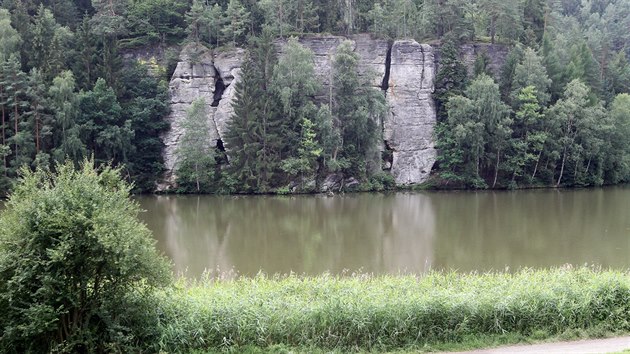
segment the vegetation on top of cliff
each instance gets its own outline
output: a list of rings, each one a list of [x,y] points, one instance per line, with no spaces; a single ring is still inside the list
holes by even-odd
[[[442,58],[435,89],[439,119],[438,140],[440,159],[435,172],[448,185],[514,187],[537,185],[596,185],[630,180],[626,139],[614,132],[625,129],[628,118],[625,95],[630,91],[630,34],[630,0],[589,1],[495,0],[350,0],[210,0],[69,1],[5,0],[0,3],[0,157],[0,193],[7,194],[20,166],[47,166],[66,159],[78,161],[84,156],[94,155],[98,164],[107,161],[125,166],[126,175],[139,191],[152,191],[163,170],[161,133],[168,127],[164,119],[168,112],[166,77],[150,76],[142,65],[123,64],[121,52],[148,45],[166,53],[169,45],[190,41],[210,47],[243,46],[264,33],[281,38],[308,33],[352,34],[366,32],[385,39],[410,38],[441,43]],[[362,151],[370,129],[368,115],[379,116],[380,104],[344,101],[335,91],[336,104],[318,105],[286,110],[286,105],[303,105],[279,86],[292,84],[281,80],[271,86],[268,92],[287,97],[278,109],[291,123],[280,131],[291,142],[289,150],[262,154],[257,164],[277,153],[283,163],[270,162],[266,170],[285,176],[268,186],[284,186],[288,175],[305,183],[316,173],[339,170],[364,182],[380,170],[374,152]],[[475,83],[475,78],[481,72],[499,84],[501,101],[510,107],[509,115],[498,127],[493,119],[454,112],[464,106],[448,102],[455,97],[472,99],[470,87],[489,87],[486,77]],[[499,76],[491,53],[479,52],[472,77],[466,77],[458,47],[462,42],[486,41],[511,47],[511,52]],[[575,79],[585,85],[587,103],[580,103],[582,109],[589,108],[589,116],[561,131],[562,115],[572,116],[568,107],[577,97]],[[356,121],[368,134],[349,137],[340,123]],[[473,163],[460,156],[471,143],[480,149]],[[220,191],[244,190],[231,177]],[[520,97],[527,86],[533,86],[536,102]],[[230,172],[215,166],[214,180]],[[469,129],[471,125],[484,126],[484,132]],[[355,81],[353,89],[365,91],[363,86]],[[342,109],[346,103],[355,109]],[[266,186],[255,191],[271,190]]]

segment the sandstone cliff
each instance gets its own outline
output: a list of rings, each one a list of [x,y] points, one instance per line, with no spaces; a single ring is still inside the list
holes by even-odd
[[[430,45],[418,43],[412,40],[402,40],[389,43],[383,40],[373,39],[368,35],[358,35],[347,38],[339,36],[308,36],[300,39],[301,44],[313,51],[315,71],[323,87],[317,99],[326,103],[330,93],[330,81],[332,70],[332,63],[337,46],[348,39],[353,42],[355,52],[360,56],[359,71],[376,89],[385,90],[389,111],[383,123],[383,137],[382,148],[389,157],[383,168],[389,170],[398,185],[409,185],[423,183],[428,177],[436,157],[433,137],[436,115],[432,96],[436,62],[433,49]],[[199,49],[190,45],[183,48],[179,62],[170,82],[172,112],[168,118],[171,128],[163,137],[166,147],[164,154],[167,171],[164,182],[157,188],[163,191],[171,188],[174,184],[175,177],[173,172],[177,163],[177,146],[182,133],[181,123],[186,115],[186,110],[195,99],[203,98],[207,105],[210,138],[222,148],[227,125],[233,111],[231,107],[234,96],[234,83],[238,81],[240,68],[244,55],[242,48],[214,52],[207,49]],[[282,52],[283,42],[279,42],[278,49]]]
[[[411,41],[395,41],[391,50],[387,96],[389,107],[389,113],[384,122],[384,132],[383,136],[386,148],[390,150],[392,155],[391,173],[398,185],[410,185],[420,183],[427,179],[436,158],[433,133],[436,122],[436,112],[432,94],[434,90],[435,66],[432,46]]]

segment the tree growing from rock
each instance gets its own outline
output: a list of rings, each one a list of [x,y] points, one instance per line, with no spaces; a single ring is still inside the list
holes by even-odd
[[[176,168],[178,184],[183,191],[193,191],[198,193],[207,190],[213,179],[214,165],[214,157],[212,143],[210,140],[207,105],[203,98],[199,98],[193,102],[186,115],[185,119],[182,123],[183,132],[177,149],[178,163]],[[194,188],[190,188],[189,184],[193,184]]]
[[[230,0],[224,15],[225,16],[223,29],[221,31],[226,41],[230,41],[233,46],[243,41],[250,21],[250,14],[241,3],[239,0]]]

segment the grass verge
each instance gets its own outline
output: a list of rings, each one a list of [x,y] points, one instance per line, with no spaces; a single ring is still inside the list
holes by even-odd
[[[523,270],[515,274],[501,273],[477,274],[434,273],[420,277],[408,276],[367,276],[339,277],[327,275],[315,277],[270,277],[263,276],[226,281],[207,280],[189,284],[181,283],[169,290],[158,294],[161,338],[160,349],[169,352],[208,352],[230,350],[241,352],[393,351],[408,350],[426,351],[439,350],[457,350],[555,338],[567,339],[604,336],[613,333],[630,331],[630,274],[626,272],[581,268],[577,269]]]

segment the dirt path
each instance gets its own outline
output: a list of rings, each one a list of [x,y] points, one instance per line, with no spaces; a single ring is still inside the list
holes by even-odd
[[[625,350],[630,349],[630,336],[605,339],[586,340],[566,342],[548,343],[532,345],[523,345],[509,346],[490,349],[485,349],[458,353],[462,354],[496,354],[503,353],[510,354],[514,353],[543,354],[599,354],[619,352]]]

